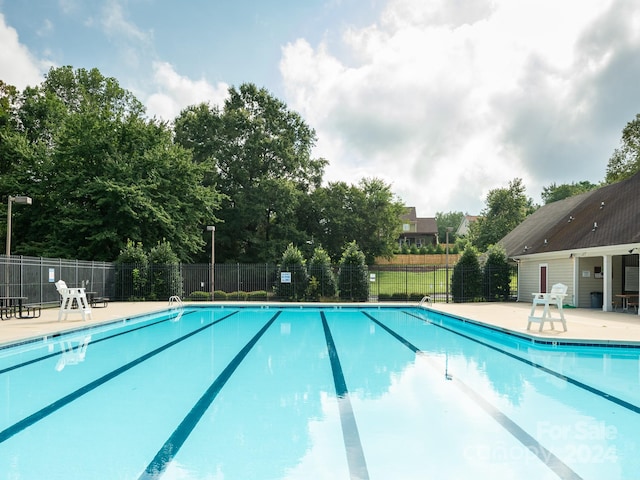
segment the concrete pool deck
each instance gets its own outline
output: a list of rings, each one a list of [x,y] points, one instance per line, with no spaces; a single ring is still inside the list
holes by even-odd
[[[465,318],[508,330],[522,336],[529,336],[535,339],[565,341],[581,341],[589,343],[630,343],[640,345],[640,316],[635,313],[621,312],[603,312],[598,309],[564,309],[568,332],[562,332],[560,323],[556,322],[554,331],[546,322],[542,332],[538,332],[539,325],[533,324],[531,330],[527,331],[527,320],[531,306],[530,303],[519,302],[517,303],[474,303],[454,304],[436,303],[431,307],[433,310]],[[92,319],[83,322],[79,313],[69,314],[67,320],[58,321],[58,308],[43,309],[40,317],[33,319],[3,319],[0,323],[0,346],[24,340],[109,322],[148,313],[160,311],[169,307],[168,302],[112,302],[106,308],[92,308]],[[392,305],[400,307],[401,304],[366,303],[362,306]],[[273,307],[292,304],[273,303]],[[557,317],[557,311],[552,307],[552,314]],[[246,303],[236,305],[252,305]],[[542,310],[539,306],[538,313]],[[302,304],[309,306],[313,304]]]

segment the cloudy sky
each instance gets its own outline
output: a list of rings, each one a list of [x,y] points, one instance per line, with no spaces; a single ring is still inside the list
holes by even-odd
[[[539,203],[542,187],[552,184],[603,180],[608,159],[619,144],[623,127],[640,112],[640,6],[636,0],[247,0],[0,0],[0,79],[19,88],[40,83],[50,66],[97,67],[105,76],[113,76],[147,106],[148,113],[170,121],[186,106],[204,101],[221,103],[229,87],[248,82],[264,87],[298,113],[316,130],[318,141],[315,156],[329,159],[325,180],[356,183],[363,177],[382,177],[405,204],[417,207],[419,216],[433,216],[438,212],[460,211],[479,214],[489,189],[506,187],[513,178],[522,178],[529,196]]]

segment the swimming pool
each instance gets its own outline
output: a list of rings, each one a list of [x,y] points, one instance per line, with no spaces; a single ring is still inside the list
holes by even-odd
[[[186,307],[0,349],[0,480],[9,479],[405,479],[510,479],[632,479],[640,473],[640,349],[540,345],[421,308],[292,307]]]

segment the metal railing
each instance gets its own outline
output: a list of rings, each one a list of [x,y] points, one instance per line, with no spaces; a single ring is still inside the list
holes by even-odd
[[[313,276],[332,275],[334,284],[338,287],[340,275],[344,275],[342,288],[352,290],[356,282],[356,297],[345,299],[328,290],[326,278],[314,278],[312,287],[309,282],[299,286],[296,282],[307,282],[302,275],[290,275],[292,285],[281,289],[281,273],[291,269],[273,264],[214,264],[214,300],[327,301],[351,300],[374,301],[419,301],[427,295],[434,302],[496,301],[514,299],[517,291],[517,271],[514,266],[508,269],[509,285],[496,290],[491,283],[496,276],[482,273],[472,294],[466,289],[455,291],[451,282],[454,267],[439,265],[372,265],[363,270],[334,266],[326,273],[311,272]],[[211,301],[211,264],[139,265],[126,265],[113,263],[17,256],[6,257],[0,254],[0,280],[1,296],[26,296],[29,304],[56,304],[60,299],[53,282],[62,279],[71,287],[83,287],[99,296],[109,298],[113,301],[168,301],[169,297],[176,295],[185,300]],[[462,272],[461,278],[466,278],[466,273]]]

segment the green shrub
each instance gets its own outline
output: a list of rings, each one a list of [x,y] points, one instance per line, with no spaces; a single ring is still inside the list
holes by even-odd
[[[276,280],[275,290],[276,296],[282,300],[291,301],[298,301],[303,300],[307,290],[309,280],[306,268],[306,262],[300,250],[292,244],[289,244],[282,256],[281,265]],[[291,283],[281,282],[283,272],[289,272],[291,275]]]
[[[317,300],[321,297],[336,297],[337,289],[336,279],[331,267],[331,260],[327,252],[323,248],[319,247],[314,250],[314,252],[308,266],[308,273],[310,278],[315,278],[317,284],[312,287],[309,284],[308,295],[314,296],[310,299]]]
[[[264,301],[268,299],[268,295],[267,291],[261,290],[259,291],[253,291],[248,293],[248,299],[251,301]]]
[[[339,296],[341,300],[362,301],[368,300],[369,288],[368,270],[365,261],[365,255],[359,248],[356,242],[352,241],[345,247],[340,264],[338,279]]]
[[[210,292],[198,291],[193,291],[187,298],[188,300],[195,301],[209,301],[211,300],[211,296]]]
[[[227,295],[227,300],[246,301],[250,298],[248,292],[240,291],[236,291],[234,292],[229,292]]]
[[[479,263],[477,250],[472,245],[468,245],[454,268],[451,280],[451,290],[454,302],[466,302],[478,300],[482,295],[482,274]]]
[[[215,290],[214,293],[214,299],[218,301],[224,301],[228,299],[228,294],[224,291],[219,290]]]
[[[488,256],[483,271],[484,298],[488,301],[504,301],[508,300],[510,292],[510,270],[504,248],[498,245],[491,245],[488,250]]]
[[[311,276],[309,282],[305,296],[307,300],[314,301],[318,301],[320,298],[320,284],[315,276]]]
[[[408,297],[406,293],[400,292],[396,292],[391,294],[390,299],[392,301],[407,301]]]

